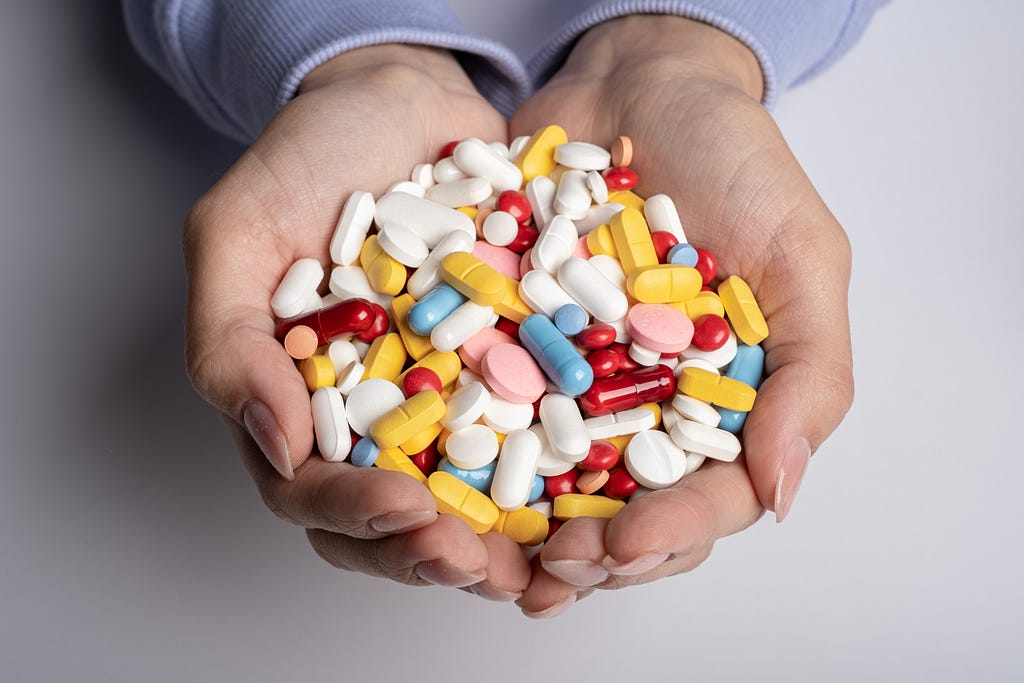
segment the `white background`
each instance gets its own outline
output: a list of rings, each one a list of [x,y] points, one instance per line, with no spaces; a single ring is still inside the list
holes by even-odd
[[[791,517],[781,526],[766,517],[749,531],[720,542],[709,561],[691,574],[624,591],[594,594],[554,622],[530,622],[514,607],[439,588],[415,589],[334,570],[316,557],[300,532],[264,509],[215,414],[191,392],[182,370],[183,281],[179,226],[188,207],[240,151],[208,131],[135,57],[123,36],[117,3],[38,1],[0,6],[0,607],[0,678],[12,681],[565,680],[1007,680],[1024,676],[1020,637],[1024,457],[1018,439],[1022,385],[1022,182],[1021,4],[898,1],[878,13],[863,40],[830,72],[784,96],[775,113],[795,152],[853,240],[855,265],[851,297],[857,383],[855,408],[813,461]],[[537,42],[536,27],[500,23],[524,45]],[[466,14],[472,24],[496,19]]]

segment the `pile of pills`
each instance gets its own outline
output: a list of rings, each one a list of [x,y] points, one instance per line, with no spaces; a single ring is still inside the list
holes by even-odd
[[[580,516],[613,517],[631,497],[675,484],[709,458],[731,462],[741,453],[739,434],[763,373],[767,324],[748,285],[735,274],[720,280],[715,256],[688,243],[673,201],[667,195],[637,196],[630,139],[620,136],[610,151],[590,143],[570,141],[562,128],[550,125],[509,145],[470,138],[448,144],[436,163],[421,163],[380,198],[358,190],[347,200],[330,245],[329,295],[319,295],[326,274],[318,258],[301,258],[287,271],[270,304],[280,321],[277,333],[309,387],[316,442],[322,458],[403,472],[427,484],[441,513],[458,515],[478,533],[497,530],[526,546],[541,544],[565,520]]]

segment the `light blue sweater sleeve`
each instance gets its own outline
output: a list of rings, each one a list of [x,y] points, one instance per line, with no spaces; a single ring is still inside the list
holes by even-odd
[[[581,11],[557,32],[527,66],[536,87],[543,84],[563,63],[576,40],[588,29],[602,22],[631,14],[672,14],[703,22],[727,32],[750,48],[760,62],[764,80],[763,104],[770,109],[780,92],[810,78],[826,68],[850,48],[862,34],[872,14],[885,0],[612,0],[589,2],[576,0]]]
[[[407,43],[433,46],[454,50],[473,82],[500,109],[509,114],[529,93],[529,78],[521,61],[502,44],[471,35],[443,2],[435,0],[162,0],[123,0],[124,17],[131,40],[142,57],[182,95],[207,123],[219,131],[244,142],[251,141],[275,114],[295,93],[303,77],[316,66],[347,50],[381,43]]]

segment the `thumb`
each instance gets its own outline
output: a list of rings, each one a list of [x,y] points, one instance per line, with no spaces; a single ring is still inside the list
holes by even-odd
[[[185,252],[188,275],[188,299],[186,329],[186,355],[189,378],[199,394],[228,418],[245,428],[274,469],[287,479],[293,479],[293,470],[305,461],[314,446],[309,394],[292,360],[274,334],[275,325],[269,303],[276,284],[290,264],[273,244],[272,230],[237,240],[238,223],[219,220],[218,206],[205,198],[191,212],[185,227]],[[266,468],[266,463],[246,462],[246,466],[254,475]]]
[[[812,454],[840,423],[853,402],[852,358],[847,303],[850,268],[849,243],[837,223],[834,230],[819,227],[813,232],[780,237],[758,290],[771,333],[765,341],[767,378],[759,389],[756,403],[744,426],[743,439],[749,473],[761,504],[775,513],[779,523],[788,515]]]

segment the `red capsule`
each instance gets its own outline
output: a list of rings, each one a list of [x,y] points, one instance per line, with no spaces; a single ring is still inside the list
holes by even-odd
[[[581,347],[588,350],[594,350],[606,348],[613,343],[617,334],[615,328],[610,325],[602,323],[595,323],[585,328],[575,336],[576,343]]]
[[[532,216],[532,207],[527,198],[521,193],[515,190],[506,190],[499,194],[496,204],[498,210],[510,213],[516,220],[520,224],[527,223]]]
[[[590,388],[580,396],[579,401],[581,408],[590,415],[595,416],[635,408],[644,403],[663,401],[674,394],[676,387],[676,379],[672,370],[666,365],[656,365],[595,380]]]
[[[620,356],[616,352],[609,349],[599,349],[590,352],[584,357],[591,367],[595,378],[601,378],[610,376],[619,370],[620,364]]]
[[[632,371],[643,367],[629,356],[629,345],[620,342],[616,342],[607,347],[619,356],[619,371],[626,372]]]
[[[343,301],[322,309],[284,320],[278,326],[276,333],[278,339],[283,340],[288,331],[299,325],[307,326],[316,333],[318,344],[323,345],[333,340],[366,331],[373,325],[376,315],[374,305],[363,299],[355,298]]]
[[[438,160],[453,156],[454,151],[455,147],[459,144],[460,140],[453,140],[445,145],[442,149],[438,158]]]
[[[694,267],[701,275],[703,284],[707,285],[716,277],[718,268],[717,261],[713,254],[701,248],[696,248],[697,256],[697,262]]]
[[[429,477],[437,468],[439,458],[436,446],[436,442],[431,442],[424,450],[410,456],[411,460],[424,475]]]
[[[610,470],[617,465],[620,457],[619,453],[615,446],[609,442],[604,440],[593,440],[588,455],[577,466],[581,469],[587,471],[597,471]]]
[[[532,247],[536,242],[539,236],[539,231],[532,226],[524,224],[519,224],[517,234],[513,241],[506,246],[509,250],[519,254],[523,253]]]
[[[694,331],[691,345],[702,351],[712,351],[722,347],[728,339],[730,334],[730,326],[724,318],[715,314],[706,314],[697,318],[694,322]]]
[[[367,343],[371,342],[378,337],[386,333],[390,325],[390,321],[387,310],[375,302],[372,306],[375,313],[375,317],[372,324],[364,331],[356,335],[356,338]]]
[[[511,320],[500,316],[495,326],[496,329],[508,335],[518,342],[519,340],[519,325]]]
[[[575,484],[580,472],[574,468],[560,475],[545,477],[545,492],[547,496],[553,499],[559,495],[574,493],[578,493]]]
[[[405,373],[402,382],[402,388],[404,396],[408,398],[424,390],[434,390],[440,393],[444,387],[437,373],[432,369],[425,367],[418,367],[411,369]]]
[[[678,240],[672,233],[665,231],[658,231],[650,233],[659,263],[663,264],[667,262],[667,256],[670,249],[678,244]]]
[[[631,476],[625,467],[616,467],[609,471],[609,478],[605,483],[603,487],[603,494],[610,498],[618,500],[627,498],[635,492],[639,486],[635,479]]]
[[[634,188],[638,181],[638,176],[634,171],[627,167],[612,167],[607,169],[602,173],[609,190],[613,191],[620,190],[628,190]]]

